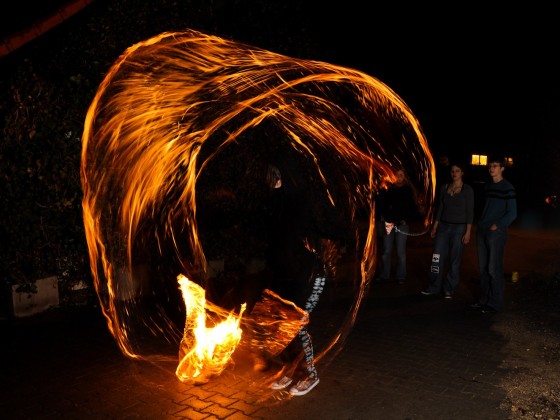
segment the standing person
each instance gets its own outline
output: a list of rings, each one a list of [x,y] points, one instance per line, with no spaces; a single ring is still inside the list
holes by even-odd
[[[477,242],[480,277],[480,298],[472,307],[486,313],[493,313],[501,311],[503,307],[505,282],[504,281],[504,253],[507,236],[507,229],[517,217],[516,191],[513,185],[502,176],[505,169],[505,160],[498,158],[492,158],[489,162],[489,173],[492,179],[485,185],[484,192],[485,201],[483,211],[477,225]]]
[[[435,239],[432,258],[430,279],[430,283],[427,289],[421,292],[424,295],[432,295],[441,293],[443,275],[446,261],[449,254],[450,262],[443,286],[444,295],[445,299],[451,299],[460,279],[460,269],[463,247],[470,243],[471,231],[474,215],[474,191],[472,187],[464,182],[464,167],[458,163],[453,163],[450,168],[451,183],[442,185],[439,191],[439,196],[435,221],[429,236]]]
[[[382,233],[382,253],[380,275],[377,281],[386,281],[390,279],[393,248],[396,248],[397,260],[395,277],[399,284],[404,284],[406,281],[407,270],[406,263],[406,246],[409,229],[409,222],[420,220],[420,215],[414,189],[408,180],[405,172],[402,168],[396,171],[396,182],[380,194],[378,202],[379,207],[380,221],[384,225],[385,229]]]

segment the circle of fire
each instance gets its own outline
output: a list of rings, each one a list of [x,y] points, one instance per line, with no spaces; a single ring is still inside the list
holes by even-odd
[[[228,208],[244,209],[259,192],[245,194],[245,201],[238,197],[240,188],[250,189],[256,163],[282,148],[304,164],[325,199],[325,205],[344,215],[355,239],[349,250],[356,256],[356,269],[347,280],[353,289],[344,320],[318,354],[317,360],[338,353],[353,324],[375,268],[375,196],[393,180],[396,169],[406,168],[427,211],[424,222],[431,221],[435,173],[431,152],[416,117],[400,97],[379,80],[362,72],[327,63],[293,58],[191,30],[177,33],[164,33],[128,48],[112,67],[101,84],[87,114],[83,136],[82,168],[83,210],[93,281],[109,327],[124,354],[137,358],[165,358],[166,351],[154,350],[153,342],[169,344],[174,350],[179,342],[198,340],[194,318],[209,312],[223,316],[221,302],[206,302],[202,292],[198,302],[188,301],[196,293],[191,285],[177,287],[177,279],[184,283],[184,276],[203,289],[212,288],[209,264],[214,248],[241,249],[239,243],[231,245],[219,224],[229,217]],[[333,258],[327,261],[335,270],[341,258]],[[239,323],[242,310],[237,306]]]

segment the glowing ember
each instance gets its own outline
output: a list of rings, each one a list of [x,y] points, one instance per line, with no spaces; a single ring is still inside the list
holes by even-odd
[[[153,342],[169,344],[182,355],[177,373],[181,380],[198,380],[221,371],[240,339],[239,322],[241,314],[239,298],[233,303],[239,314],[224,318],[225,326],[208,326],[209,304],[201,292],[223,288],[208,276],[207,253],[222,242],[225,249],[247,250],[251,234],[244,234],[242,246],[228,246],[227,240],[202,240],[206,233],[200,222],[206,215],[205,226],[219,225],[225,217],[222,212],[216,217],[197,211],[197,204],[219,200],[214,208],[227,209],[229,204],[242,212],[259,200],[257,190],[241,195],[240,185],[247,187],[252,167],[265,154],[280,146],[301,158],[316,187],[321,189],[327,207],[343,214],[352,230],[353,243],[347,245],[345,252],[356,255],[357,267],[346,281],[354,288],[347,315],[317,358],[322,358],[329,350],[339,350],[353,323],[375,269],[375,196],[393,177],[398,166],[413,175],[420,202],[427,208],[425,223],[430,222],[434,195],[435,170],[428,144],[412,111],[392,90],[378,80],[359,71],[317,61],[296,59],[194,31],[162,34],[129,48],[115,63],[100,86],[88,112],[84,126],[82,160],[83,213],[93,278],[107,324],[123,352],[131,357],[158,358],[177,352],[155,349]],[[255,325],[269,354],[276,354],[306,320],[302,311],[267,292],[264,300],[255,306],[247,325]],[[268,304],[278,309],[278,319],[295,323],[288,327],[273,318],[266,319]],[[336,269],[339,263],[335,252],[324,256],[325,263]],[[244,288],[248,279],[242,276],[227,295]],[[176,281],[179,272],[191,280],[179,290]]]

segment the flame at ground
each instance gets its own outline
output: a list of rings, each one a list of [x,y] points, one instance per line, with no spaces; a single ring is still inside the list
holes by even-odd
[[[214,376],[218,376],[232,361],[232,356],[242,337],[242,321],[251,338],[251,345],[254,350],[269,357],[277,356],[294,338],[303,325],[307,325],[309,318],[307,313],[292,303],[283,299],[272,291],[264,290],[262,299],[255,305],[250,318],[242,318],[246,308],[246,303],[241,305],[239,313],[228,311],[206,300],[204,289],[181,274],[178,279],[186,307],[186,320],[184,333],[179,350],[179,364],[176,370],[176,375],[183,382],[202,384]]]
[[[351,272],[345,281],[355,290],[345,318],[317,358],[339,351],[353,324],[375,270],[375,197],[401,166],[409,172],[426,211],[425,224],[430,221],[434,196],[435,170],[428,143],[413,113],[397,94],[379,80],[356,70],[321,62],[297,59],[194,31],[162,34],[129,48],[110,69],[89,108],[84,126],[81,170],[83,193],[83,214],[93,279],[108,326],[123,352],[130,357],[159,358],[171,354],[185,338],[184,323],[189,309],[177,287],[177,273],[183,273],[206,291],[222,288],[209,279],[207,259],[220,254],[219,244],[226,252],[254,250],[258,260],[262,247],[245,231],[232,231],[242,225],[230,222],[232,234],[216,238],[206,232],[224,221],[224,208],[236,208],[237,214],[259,202],[259,192],[250,188],[254,166],[279,148],[295,156],[310,175],[323,207],[341,213],[348,223],[355,241],[345,245],[346,252],[355,255],[357,270]],[[235,294],[247,285],[249,276],[243,275],[238,283],[232,282],[226,295],[244,301]],[[323,256],[326,264],[337,270],[339,260],[336,252]],[[171,347],[169,351],[154,351],[154,341]],[[280,335],[284,334],[273,321],[269,326]],[[208,209],[222,210],[209,215]]]
[[[209,312],[219,317],[224,312],[213,306],[207,306],[204,289],[183,276],[179,276],[178,280],[181,288],[187,311],[184,335],[180,345],[180,361],[176,371],[177,377],[184,382],[194,382],[198,383],[207,381],[210,377],[219,375],[231,360],[232,355],[241,338],[240,320],[247,305],[242,305],[239,315],[228,313],[223,321],[207,320]],[[207,327],[209,322],[215,325]]]

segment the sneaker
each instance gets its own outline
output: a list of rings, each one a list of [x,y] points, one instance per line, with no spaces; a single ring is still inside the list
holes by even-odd
[[[292,378],[286,376],[282,376],[282,377],[275,381],[271,384],[271,388],[274,390],[282,390],[286,388],[293,382]]]
[[[483,305],[482,304],[477,302],[478,303],[475,303],[471,305],[470,306],[471,309],[478,310],[482,309]]]
[[[421,291],[421,294],[427,296],[431,296],[435,294],[435,293],[431,291],[428,289]]]
[[[406,280],[404,279],[399,279],[397,280],[398,284],[402,285],[406,283]]]
[[[453,298],[453,294],[450,292],[445,292],[444,294],[444,298],[447,299],[451,299]]]
[[[319,378],[317,377],[314,378],[308,377],[301,380],[294,386],[289,391],[291,395],[296,396],[301,396],[305,395],[313,389],[319,382]]]

